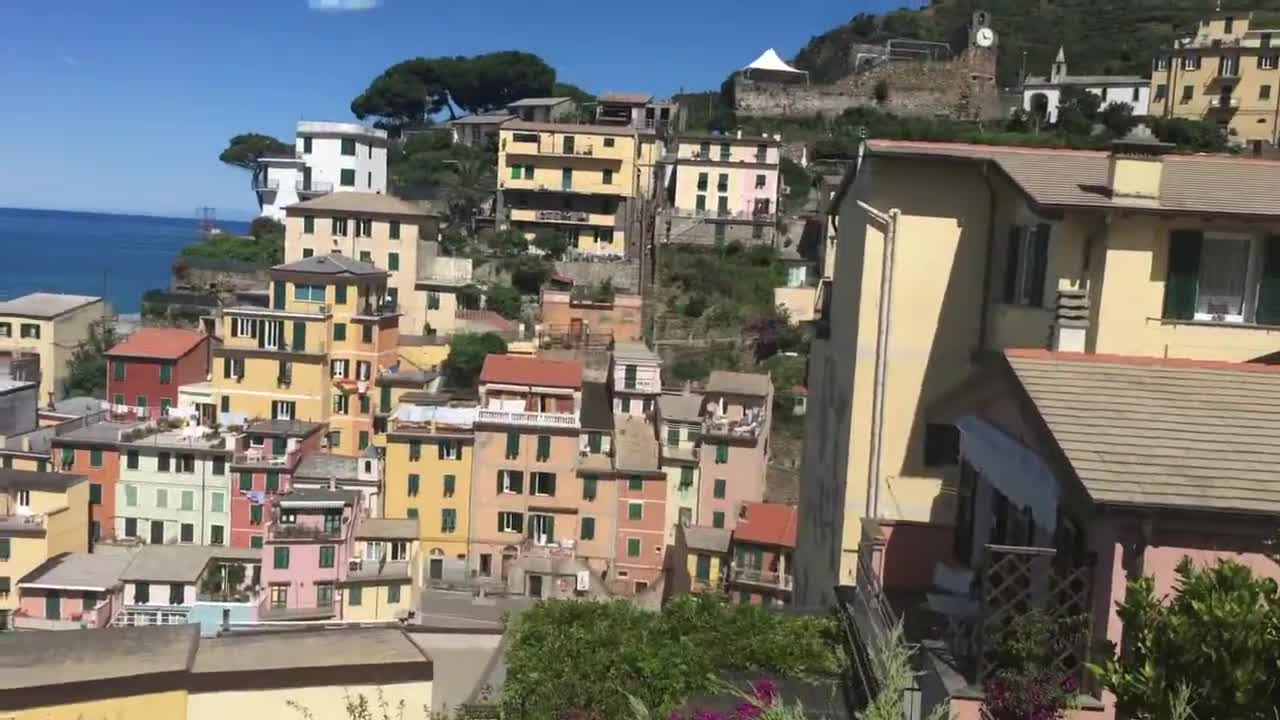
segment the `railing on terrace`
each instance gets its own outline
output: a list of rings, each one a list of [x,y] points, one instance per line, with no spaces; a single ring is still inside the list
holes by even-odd
[[[274,179],[268,179],[254,178],[253,189],[256,191],[278,191],[280,183],[278,178]]]
[[[477,418],[478,422],[531,426],[549,426],[554,427],[577,428],[579,424],[578,416],[573,413],[550,413],[488,409],[483,408],[478,410]]]
[[[340,540],[342,536],[342,528],[328,528],[317,526],[290,524],[282,524],[277,522],[271,524],[267,530],[268,539],[285,541],[290,540]]]
[[[590,221],[590,213],[586,211],[562,210],[536,210],[536,219],[539,221],[552,221],[581,222],[585,223]]]
[[[297,448],[282,455],[273,454],[268,448],[252,448],[233,454],[232,465],[247,465],[277,467],[293,467],[301,457],[301,448]]]
[[[333,182],[313,180],[309,181],[300,178],[296,181],[295,188],[297,192],[327,193],[332,192],[334,188]]]
[[[708,220],[727,220],[748,221],[762,223],[773,223],[777,216],[771,212],[760,212],[723,209],[695,209],[673,207],[670,212],[674,217],[707,219]]]
[[[793,576],[789,574],[782,574],[776,571],[771,571],[752,567],[740,566],[735,563],[731,565],[730,582],[751,584],[771,587],[789,591],[793,589]]]
[[[25,530],[32,531],[44,529],[46,525],[46,516],[43,514],[11,514],[9,515],[0,515],[0,530],[7,531],[21,531]]]

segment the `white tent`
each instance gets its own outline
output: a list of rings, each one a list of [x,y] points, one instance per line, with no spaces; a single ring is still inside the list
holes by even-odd
[[[749,70],[759,70],[783,72],[798,73],[807,75],[807,72],[795,68],[787,64],[772,47],[764,52],[744,69]]]

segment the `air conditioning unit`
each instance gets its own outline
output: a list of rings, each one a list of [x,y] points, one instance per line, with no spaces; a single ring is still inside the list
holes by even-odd
[[[359,572],[362,568],[363,562],[363,558],[351,558],[348,562],[348,566],[349,572]]]

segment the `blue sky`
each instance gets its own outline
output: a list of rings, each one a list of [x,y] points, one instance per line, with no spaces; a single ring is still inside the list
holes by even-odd
[[[296,120],[349,120],[349,101],[388,65],[409,57],[464,54],[511,49],[534,51],[557,69],[559,78],[598,93],[613,90],[644,91],[666,96],[681,89],[715,89],[728,73],[771,46],[789,58],[810,38],[865,10],[881,12],[907,3],[902,0],[725,0],[622,2],[497,0],[461,2],[405,0],[133,0],[123,2],[47,1],[1,3],[0,24],[6,35],[0,46],[0,168],[0,206],[139,212],[190,217],[200,205],[211,205],[227,218],[251,217],[256,208],[246,174],[224,166],[215,159],[232,134],[254,130],[290,140]],[[308,4],[345,3],[375,5],[360,11],[319,11]]]

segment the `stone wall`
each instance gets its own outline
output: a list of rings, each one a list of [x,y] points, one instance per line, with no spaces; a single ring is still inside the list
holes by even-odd
[[[852,107],[875,106],[902,115],[941,115],[966,120],[999,117],[1000,103],[995,82],[995,53],[994,49],[970,48],[953,60],[935,61],[891,61],[852,75],[836,83],[824,85],[806,85],[748,80],[740,74],[734,77],[736,111],[745,115],[772,117],[835,116]],[[875,91],[882,80],[887,86],[888,96],[883,105],[876,100]]]
[[[573,280],[575,285],[587,286],[599,284],[608,278],[616,290],[638,290],[640,286],[639,277],[640,269],[639,262],[634,260],[611,260],[605,261],[566,260],[554,262],[555,272]],[[500,261],[490,261],[474,269],[473,280],[477,283],[509,283],[509,276],[502,270]]]

